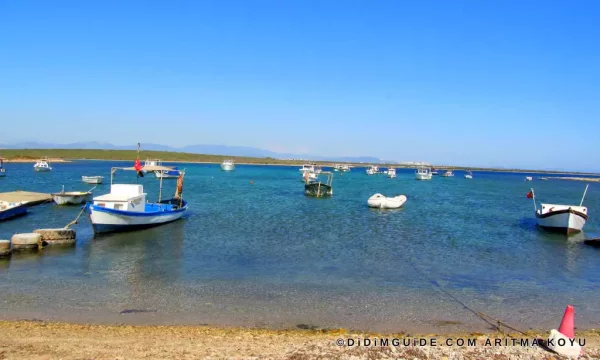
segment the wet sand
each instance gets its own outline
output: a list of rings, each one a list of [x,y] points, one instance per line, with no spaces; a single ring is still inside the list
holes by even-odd
[[[0,359],[199,359],[338,359],[472,359],[559,359],[560,357],[538,346],[512,345],[511,336],[498,333],[481,334],[477,333],[435,334],[380,334],[352,333],[342,329],[336,330],[275,330],[240,328],[222,328],[203,326],[168,326],[84,325],[36,321],[0,321]],[[590,330],[576,334],[586,342],[584,359],[600,358],[600,331]],[[372,340],[388,338],[390,343],[382,346],[347,346],[348,338],[356,341]],[[548,334],[531,332],[526,335],[511,335],[517,339],[527,339],[544,338]],[[476,346],[457,346],[459,339],[475,341]],[[409,339],[418,339],[416,344],[403,344]],[[338,346],[339,339],[343,340],[347,345]],[[392,345],[393,339],[398,339],[397,346]],[[427,345],[420,346],[419,341],[426,341]],[[485,344],[488,338],[493,345]],[[499,338],[501,345],[495,344]],[[434,338],[435,346],[431,345]]]

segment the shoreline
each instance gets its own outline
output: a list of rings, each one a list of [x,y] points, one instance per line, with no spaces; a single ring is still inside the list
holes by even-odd
[[[557,355],[537,345],[533,345],[533,339],[546,339],[550,331],[530,331],[524,334],[509,333],[472,333],[466,332],[419,334],[393,333],[386,334],[348,331],[344,329],[318,330],[304,329],[274,330],[257,328],[219,327],[200,325],[183,326],[115,325],[97,325],[30,320],[26,321],[0,321],[0,359],[41,358],[79,359],[83,358],[114,359],[217,358],[316,359],[336,359],[352,357],[358,359],[388,359],[392,358],[429,359],[555,359]],[[585,341],[584,350],[587,358],[598,358],[600,354],[600,330],[576,331],[577,339]],[[369,339],[370,345],[365,346],[365,339]],[[467,346],[469,340],[476,346]],[[466,343],[459,347],[461,340]],[[388,343],[380,343],[385,338]]]
[[[430,166],[437,170],[451,169],[454,171],[492,172],[524,174],[555,175],[597,176],[598,178],[593,178],[589,181],[596,181],[600,182],[600,173],[576,172],[571,172],[567,171],[563,172],[540,170],[506,169],[465,167],[440,166]],[[301,167],[304,163],[272,163],[250,162],[236,162],[235,165],[264,166],[272,166]],[[50,159],[50,162],[60,162],[69,163],[77,161],[103,161],[126,162],[132,162],[135,160],[127,159],[93,159],[89,158],[83,159],[69,158],[71,159],[60,159],[56,161]],[[200,161],[178,160],[162,160],[166,163],[189,164],[205,164],[218,165],[222,162],[216,161]],[[350,165],[354,168],[366,168],[372,164],[324,162],[315,162],[322,167],[332,167],[336,164],[346,164]],[[392,167],[398,169],[415,169],[419,166],[411,166],[392,164],[380,164],[377,166],[385,168]],[[581,178],[558,178],[556,179],[566,180],[588,181],[589,178],[585,178],[585,180],[581,180]],[[32,160],[30,161],[12,161],[15,162],[34,162],[38,160]],[[4,162],[11,162],[9,159]]]

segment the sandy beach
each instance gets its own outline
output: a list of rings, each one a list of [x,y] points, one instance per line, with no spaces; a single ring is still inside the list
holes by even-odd
[[[85,325],[36,321],[1,321],[0,326],[0,359],[150,359],[334,359],[497,359],[560,359],[558,355],[538,346],[532,346],[533,339],[546,337],[548,333],[530,333],[523,335],[494,333],[486,334],[473,333],[451,334],[377,334],[351,333],[344,330],[276,330],[233,328],[219,328],[204,326],[165,326]],[[585,340],[585,354],[582,359],[596,359],[600,357],[600,331],[587,331],[576,335]],[[372,342],[370,346],[364,346],[365,338]],[[381,339],[388,339],[389,343],[381,345]],[[520,343],[527,338],[529,346]],[[476,346],[467,346],[470,339]],[[463,346],[457,346],[462,341],[466,341]],[[356,345],[360,338],[361,346]],[[348,346],[353,340],[355,345]],[[377,340],[377,346],[372,345]]]

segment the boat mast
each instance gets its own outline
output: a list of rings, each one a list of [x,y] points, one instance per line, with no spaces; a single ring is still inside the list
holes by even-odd
[[[532,197],[534,205],[534,208],[537,213],[537,207],[535,198],[535,194],[533,188],[531,188]]]
[[[160,171],[159,173],[161,174],[160,178],[159,193],[158,202],[160,203],[162,195],[162,186],[163,182],[164,172]]]
[[[579,206],[582,206],[583,202],[587,192],[589,185],[590,184],[587,184],[582,198]]]

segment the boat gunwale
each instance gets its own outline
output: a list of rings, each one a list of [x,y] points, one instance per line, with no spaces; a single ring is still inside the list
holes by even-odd
[[[114,215],[129,216],[137,217],[156,216],[164,216],[169,215],[175,213],[187,211],[188,205],[187,201],[183,200],[182,199],[183,205],[177,209],[165,211],[139,212],[134,212],[121,210],[117,210],[104,207],[97,206],[90,202],[85,205],[88,210],[88,212],[95,211],[102,212]],[[159,203],[147,203],[150,204],[161,204]]]
[[[562,209],[554,211],[550,211],[546,213],[542,214],[536,211],[535,216],[536,214],[536,218],[541,219],[547,218],[551,216],[563,214],[568,213],[576,215],[581,217],[585,220],[587,221],[589,219],[588,215],[578,211],[571,208],[567,208],[569,209]]]

